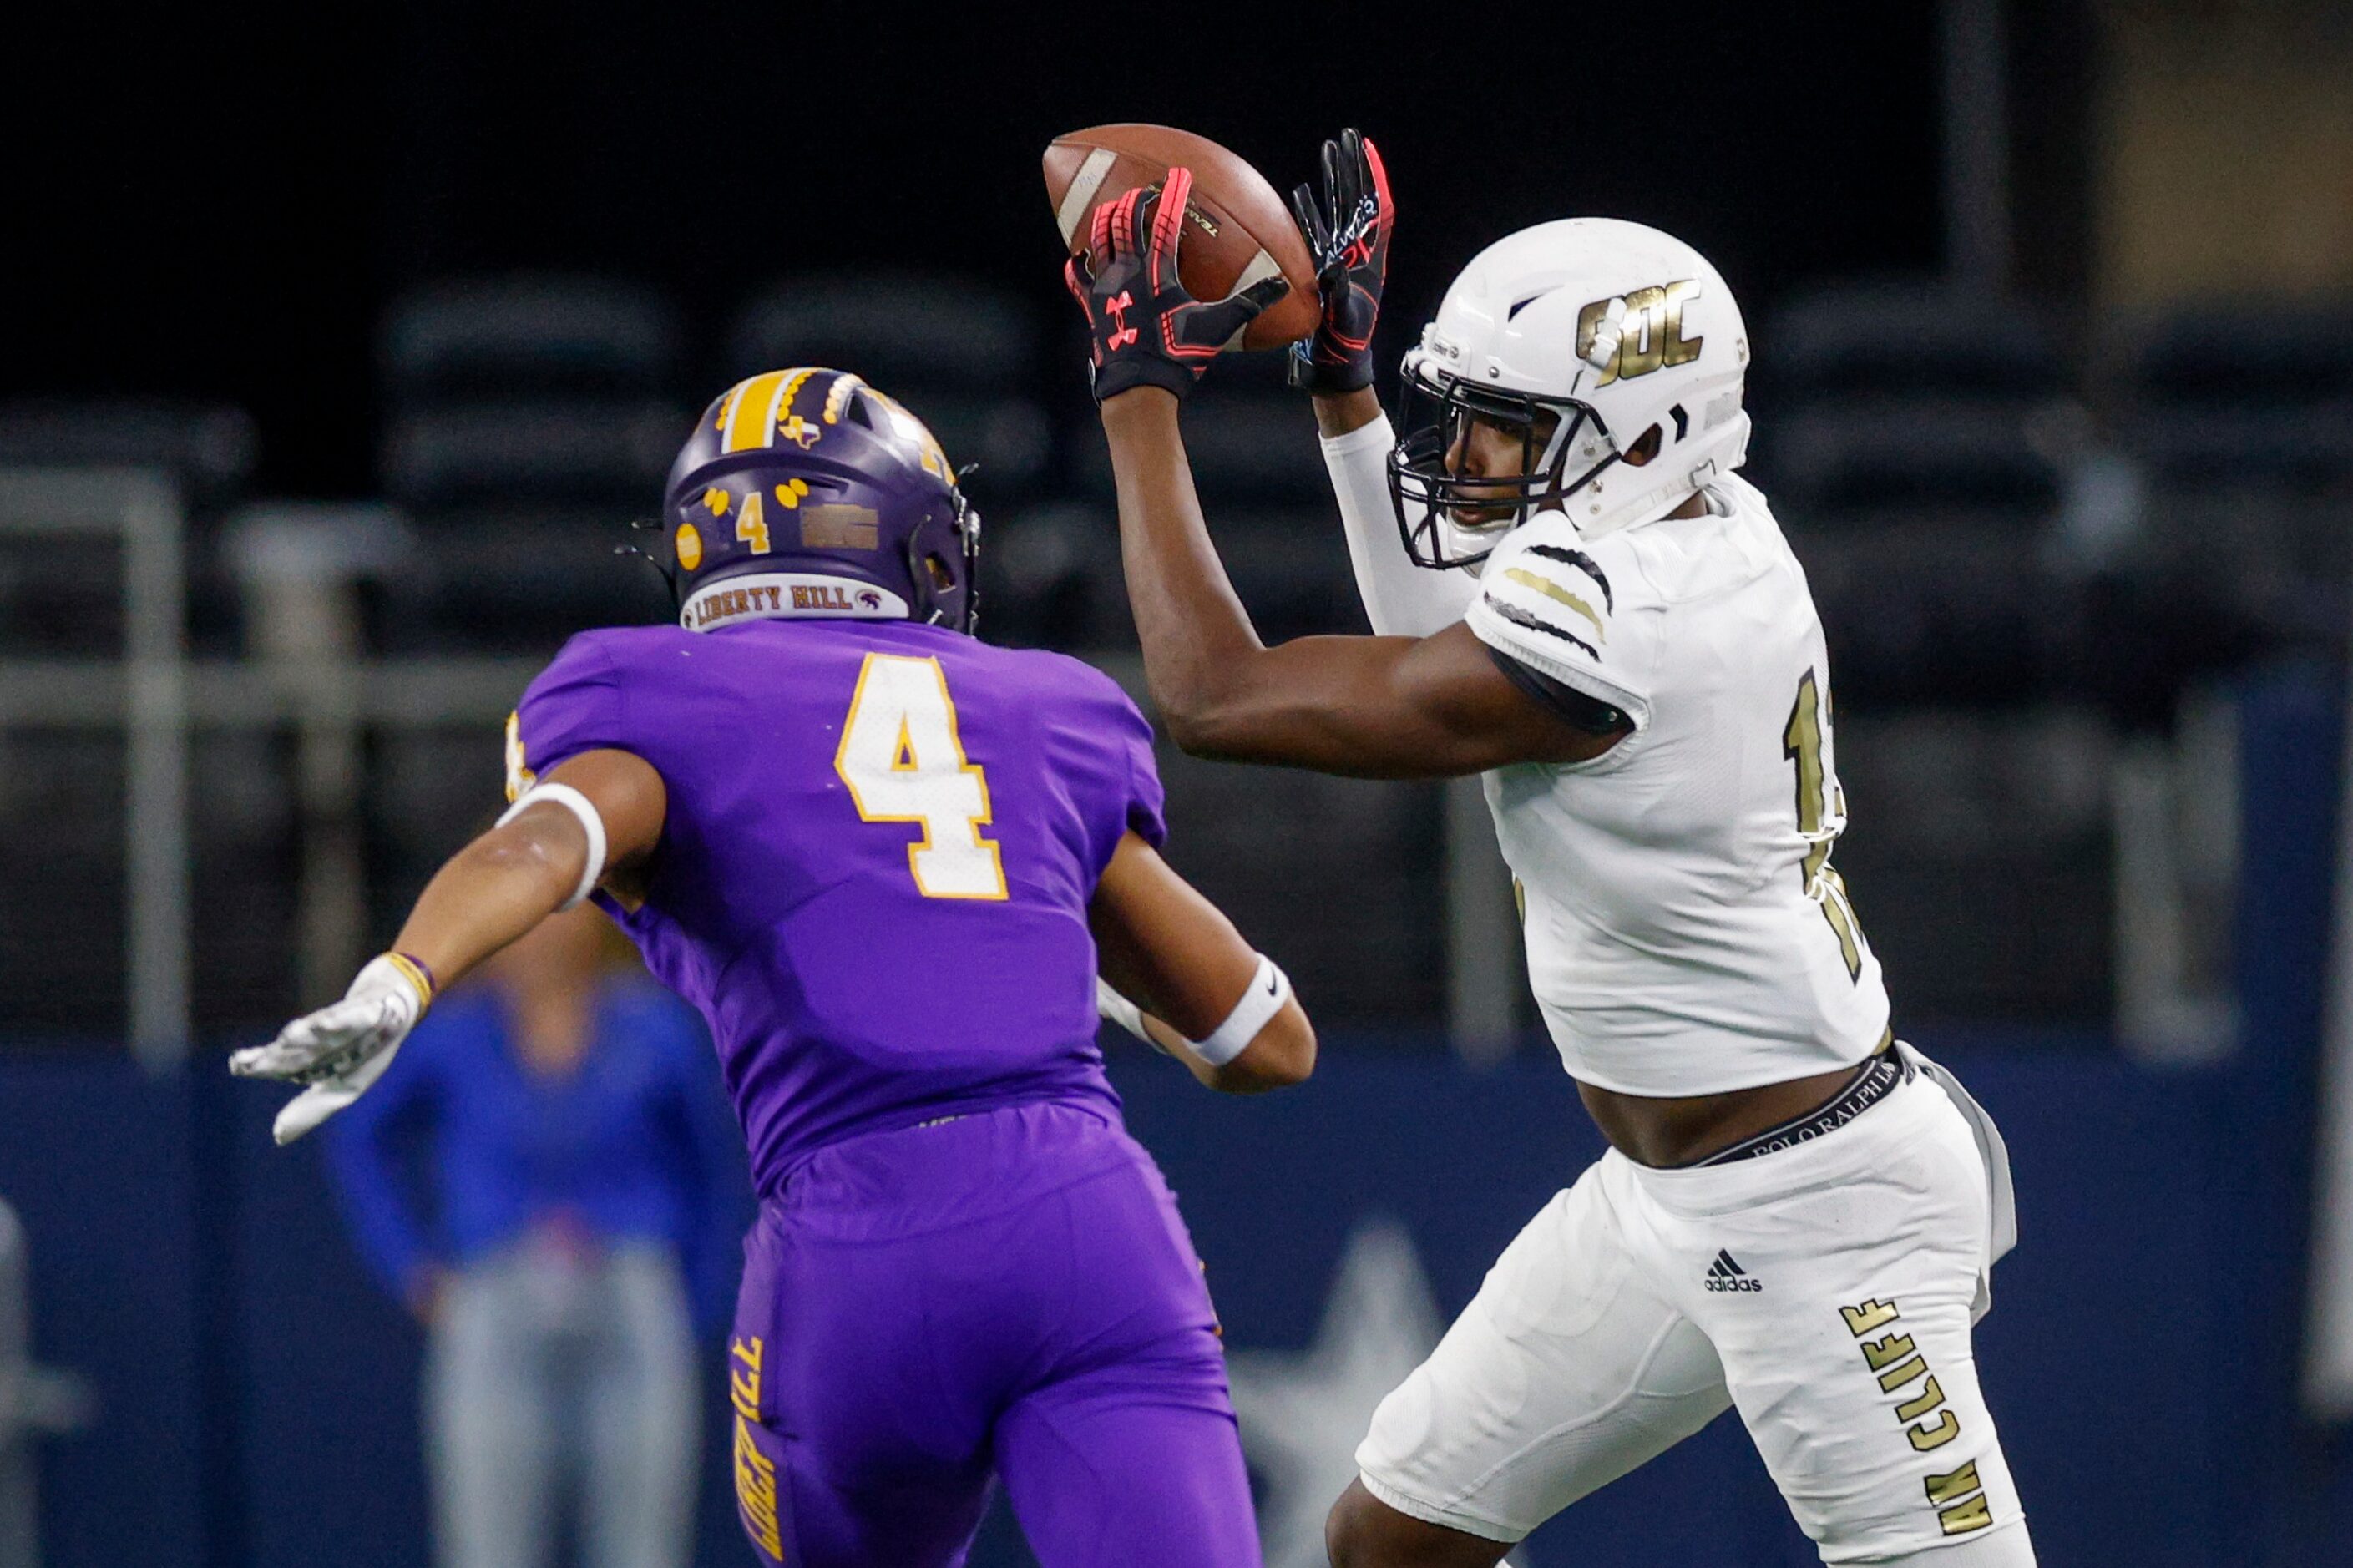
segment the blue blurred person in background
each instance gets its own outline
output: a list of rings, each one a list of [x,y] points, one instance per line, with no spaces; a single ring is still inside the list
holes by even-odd
[[[448,998],[414,1034],[399,1066],[334,1129],[330,1159],[359,1245],[373,1269],[427,1329],[423,1420],[442,1568],[531,1568],[552,1562],[569,1511],[583,1568],[681,1568],[690,1561],[701,1432],[696,1327],[716,1328],[732,1300],[743,1198],[740,1142],[715,1088],[713,1061],[692,1015],[647,979],[610,965],[610,923],[591,907],[552,917],[498,957],[482,984]]]

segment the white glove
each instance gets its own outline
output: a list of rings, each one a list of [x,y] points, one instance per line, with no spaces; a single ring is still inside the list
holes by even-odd
[[[382,1075],[431,999],[431,984],[410,961],[385,953],[364,965],[342,1000],[288,1024],[271,1043],[237,1051],[229,1059],[230,1071],[237,1076],[276,1079],[307,1086],[277,1115],[272,1131],[280,1146],[294,1141],[353,1102]]]

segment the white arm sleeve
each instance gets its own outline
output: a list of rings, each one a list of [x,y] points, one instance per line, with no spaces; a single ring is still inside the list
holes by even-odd
[[[1358,591],[1375,633],[1427,637],[1461,620],[1478,592],[1478,577],[1465,570],[1431,570],[1416,565],[1404,549],[1388,485],[1387,458],[1396,440],[1386,416],[1345,436],[1322,438],[1321,445],[1337,500]]]

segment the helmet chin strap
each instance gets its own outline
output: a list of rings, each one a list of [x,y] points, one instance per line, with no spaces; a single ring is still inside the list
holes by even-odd
[[[1598,418],[1586,410],[1580,409],[1574,418],[1556,420],[1555,429],[1535,466],[1536,471],[1557,474],[1565,461],[1567,445],[1575,431],[1591,417],[1597,429],[1601,429],[1606,438],[1607,434]]]
[[[1597,413],[1580,405],[1573,417],[1559,420],[1537,471],[1550,473],[1555,477],[1548,507],[1574,518],[1570,504],[1577,496],[1594,492],[1607,473],[1627,466],[1625,457]],[[1567,462],[1569,442],[1588,422],[1599,438],[1600,460],[1586,470],[1574,486],[1564,485],[1562,472]]]
[[[1692,496],[1700,494],[1719,471],[1713,458],[1692,467],[1683,489],[1662,477],[1660,482],[1612,505],[1605,501],[1588,509],[1587,517],[1579,518],[1570,503],[1582,495],[1599,500],[1604,489],[1604,476],[1615,474],[1631,480],[1647,472],[1651,465],[1630,461],[1611,442],[1611,456],[1588,473],[1574,489],[1559,492],[1556,504],[1588,537],[1600,537],[1634,524],[1658,520],[1682,506]],[[1597,417],[1595,423],[1607,439],[1609,434]]]
[[[1564,506],[1562,510],[1587,537],[1600,537],[1637,524],[1655,521],[1682,506],[1691,496],[1700,493],[1696,469],[1692,485],[1679,489],[1672,480],[1639,492],[1614,505],[1601,505],[1599,514],[1578,518],[1573,509]],[[1639,472],[1638,468],[1621,462],[1615,466],[1621,472]],[[1580,488],[1580,494],[1598,494],[1590,486]]]

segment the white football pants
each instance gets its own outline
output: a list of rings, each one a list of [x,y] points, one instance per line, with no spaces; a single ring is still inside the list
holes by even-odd
[[[1994,1178],[1968,1117],[1936,1082],[1918,1072],[1851,1123],[1808,1143],[1719,1166],[1656,1171],[1609,1152],[1541,1211],[1505,1251],[1430,1358],[1381,1404],[1356,1457],[1366,1489],[1399,1512],[1501,1542],[1516,1542],[1554,1514],[1736,1407],[1796,1519],[1829,1564],[1921,1562],[1934,1568],[2024,1568],[2034,1560],[2021,1505],[1978,1384],[1971,1346],[1972,1309],[1996,1246]]]

